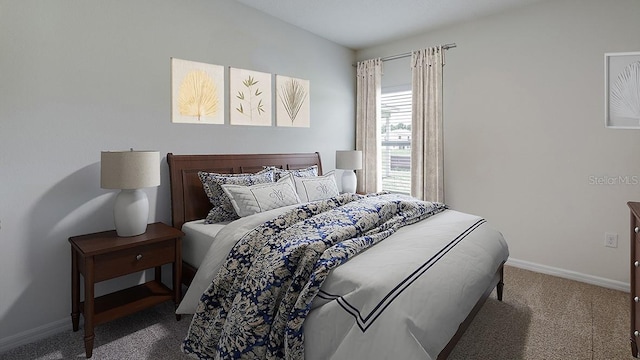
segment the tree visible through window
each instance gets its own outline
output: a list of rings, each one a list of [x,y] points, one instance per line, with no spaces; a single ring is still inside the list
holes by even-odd
[[[410,90],[406,91],[383,91],[381,98],[381,113],[380,130],[381,136],[382,190],[398,193],[410,194],[411,188],[411,177],[410,173],[411,159],[411,111],[412,93]]]

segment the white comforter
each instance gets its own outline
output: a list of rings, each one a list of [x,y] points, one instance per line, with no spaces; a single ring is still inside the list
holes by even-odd
[[[305,321],[305,359],[435,359],[489,285],[497,269],[508,258],[508,248],[501,234],[490,227],[479,217],[447,209],[416,224],[404,227],[388,238],[335,269],[324,283],[321,292],[314,301],[313,308]],[[231,222],[218,233],[184,298],[176,313],[193,313],[201,295],[210,283],[236,241],[247,232],[292,207],[286,207],[254,215]]]

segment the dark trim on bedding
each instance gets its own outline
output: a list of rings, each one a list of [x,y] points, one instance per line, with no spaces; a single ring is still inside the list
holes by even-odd
[[[365,332],[394,300],[421,276],[464,239],[475,230],[483,224],[486,223],[486,219],[480,219],[461,233],[425,262],[399,283],[383,298],[379,302],[368,315],[363,318],[360,311],[341,296],[330,294],[321,289],[317,296],[327,300],[336,300],[343,309],[354,317],[362,332]]]

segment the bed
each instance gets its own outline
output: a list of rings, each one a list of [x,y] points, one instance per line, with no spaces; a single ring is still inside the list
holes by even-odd
[[[502,235],[490,227],[483,218],[448,209],[444,209],[421,221],[401,228],[389,237],[333,270],[317,293],[304,320],[304,359],[399,358],[446,359],[493,289],[497,289],[497,299],[502,300],[503,278],[503,265],[508,256],[508,249]],[[276,209],[242,218],[229,223],[217,224],[216,230],[200,223],[211,207],[198,176],[199,171],[227,174],[255,173],[267,166],[288,170],[302,169],[315,165],[322,175],[322,167],[319,153],[274,154],[176,155],[169,153],[167,157],[170,171],[172,215],[173,226],[185,232],[184,245],[188,250],[184,259],[183,283],[190,286],[181,306],[194,298],[189,292],[201,293],[219,269],[220,263],[233,246],[233,239],[288,209]],[[353,195],[355,203],[365,196]],[[363,201],[377,201],[375,195]],[[203,232],[210,232],[209,236],[202,237]]]

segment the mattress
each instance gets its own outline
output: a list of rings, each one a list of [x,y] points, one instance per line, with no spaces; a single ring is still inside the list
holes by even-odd
[[[196,268],[200,267],[212,243],[214,238],[219,231],[230,222],[224,222],[213,224],[205,224],[203,219],[187,222],[183,225],[182,230],[185,234],[182,243],[182,260]]]

